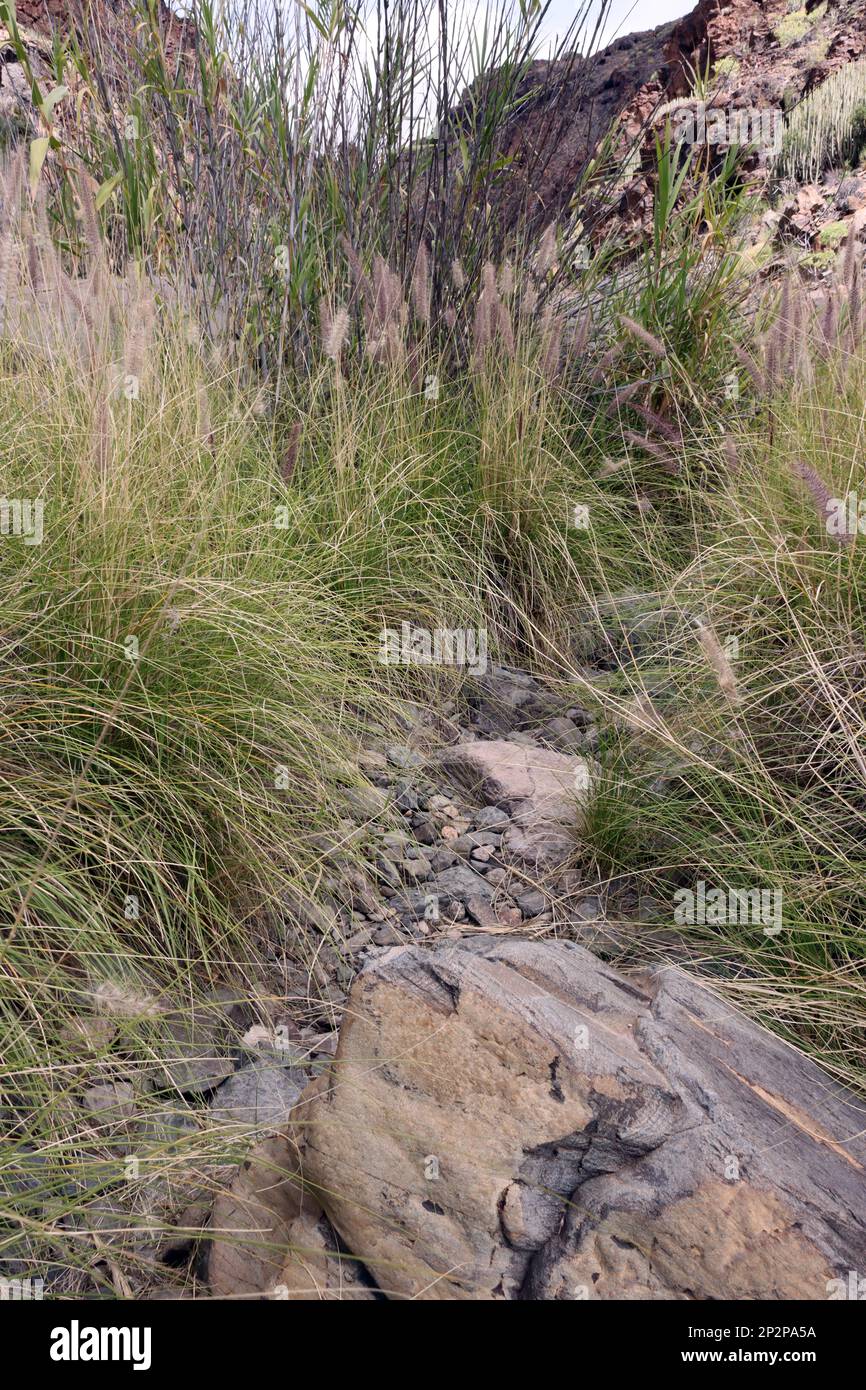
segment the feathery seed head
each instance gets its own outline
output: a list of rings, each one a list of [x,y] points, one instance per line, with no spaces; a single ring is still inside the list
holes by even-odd
[[[556,222],[552,221],[545,229],[540,239],[533,263],[534,272],[540,279],[544,279],[555,264],[557,247]]]

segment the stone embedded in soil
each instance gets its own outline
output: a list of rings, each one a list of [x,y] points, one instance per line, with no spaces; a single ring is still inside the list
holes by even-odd
[[[399,890],[402,886],[402,881],[395,865],[393,861],[381,855],[376,859],[376,870],[381,880],[387,885],[395,890]]]
[[[177,1145],[190,1136],[199,1132],[199,1125],[196,1113],[192,1109],[166,1108],[146,1111],[135,1123],[134,1134],[136,1150],[141,1146],[152,1146],[159,1149],[169,1149]]]
[[[441,766],[469,792],[482,794],[487,801],[508,812],[516,820],[525,825],[545,822],[578,825],[580,802],[585,798],[592,776],[589,763],[583,757],[558,753],[554,750],[516,744],[505,739],[453,745],[440,755]]]
[[[367,773],[382,773],[388,765],[385,755],[376,749],[361,749],[358,755],[358,764],[361,770]]]
[[[503,838],[503,851],[508,860],[525,870],[530,870],[539,874],[545,874],[567,863],[574,853],[575,845],[573,838],[548,825],[525,827],[517,825],[511,827]]]
[[[489,847],[498,848],[502,840],[502,834],[496,831],[484,830],[470,831],[461,838],[466,840],[473,848],[484,847]]]
[[[84,1108],[103,1122],[124,1122],[132,1118],[135,1112],[135,1093],[133,1085],[128,1082],[101,1082],[88,1087],[83,1093],[81,1098]]]
[[[541,687],[526,673],[495,666],[490,671],[472,681],[468,691],[472,725],[483,733],[493,736],[500,736],[516,729],[526,729],[556,713],[562,706],[561,700]]]
[[[289,1230],[289,1250],[287,1259],[280,1272],[274,1296],[289,1301],[311,1301],[326,1298],[342,1301],[374,1300],[377,1296],[364,1280],[364,1271],[353,1262],[343,1258],[332,1228],[318,1203],[306,1192]]]
[[[398,865],[398,871],[408,882],[419,882],[429,878],[432,871],[430,862],[425,858],[420,857],[412,859],[408,858]]]
[[[439,873],[452,866],[457,862],[457,856],[451,849],[438,849],[431,855],[430,860],[432,868],[435,873]]]
[[[385,754],[388,764],[402,770],[419,768],[423,766],[423,759],[419,754],[405,745],[394,744],[388,747]]]
[[[571,904],[570,909],[577,918],[584,922],[594,922],[603,920],[604,911],[601,899],[595,895],[588,895]]]
[[[373,941],[378,947],[400,945],[405,944],[404,939],[399,930],[393,924],[387,923],[379,927],[373,934]]]
[[[99,1082],[87,1088],[81,1096],[81,1103],[89,1115],[89,1127],[93,1139],[101,1145],[107,1145],[123,1154],[128,1151],[133,1133],[134,1119],[136,1111],[136,1092],[132,1083],[125,1081]]]
[[[419,798],[417,793],[408,782],[396,783],[394,803],[397,808],[402,811],[414,811],[419,809]]]
[[[327,937],[332,931],[334,919],[331,911],[288,886],[283,889],[283,902],[287,915],[302,927],[314,930]]]
[[[504,868],[495,867],[488,869],[485,876],[488,884],[492,886],[499,887],[503,886],[511,880],[512,876],[511,872]]]
[[[398,915],[423,911],[423,907],[428,891],[426,887],[422,889],[412,887],[404,884],[401,891],[390,898],[388,905],[391,913]],[[378,925],[387,925],[386,922]]]
[[[375,1297],[356,1261],[342,1258],[334,1233],[316,1198],[297,1183],[297,1152],[291,1136],[275,1134],[260,1139],[242,1166],[236,1170],[230,1186],[217,1193],[209,1226],[213,1236],[203,1251],[203,1270],[214,1297],[262,1296],[291,1301],[321,1299],[370,1299]]]
[[[463,858],[467,858],[472,852],[475,847],[474,842],[466,835],[462,835],[449,843],[454,852]]]
[[[415,813],[416,819],[413,815],[413,832],[418,842],[423,845],[432,846],[436,844],[439,838],[437,829],[434,819],[425,813]]]
[[[382,854],[393,862],[398,864],[405,856],[407,847],[410,843],[410,837],[404,830],[385,833],[381,838],[380,845]]]
[[[343,792],[343,797],[347,805],[355,815],[363,821],[379,820],[386,815],[391,798],[389,792],[378,787],[369,784],[364,786],[345,788]]]
[[[484,877],[476,872],[467,865],[459,864],[437,875],[431,884],[431,889],[443,898],[453,898],[465,904],[470,897],[492,898],[492,891]]]
[[[354,913],[371,914],[377,911],[379,907],[379,900],[373,885],[365,873],[351,865],[344,873],[343,881],[348,891],[348,903]]]
[[[584,733],[576,727],[567,717],[557,716],[550,720],[538,730],[538,736],[541,741],[558,751],[565,753],[577,753],[584,747],[586,739]]]
[[[261,1130],[275,1130],[285,1123],[308,1078],[302,1070],[263,1063],[246,1067],[232,1075],[216,1089],[211,1098],[210,1111],[212,1119],[221,1124],[233,1124]]]
[[[359,928],[344,942],[344,948],[347,953],[351,955],[356,954],[367,946],[372,939],[373,931],[371,927],[366,925],[353,924]]]
[[[479,897],[472,897],[466,901],[466,911],[469,918],[485,930],[496,931],[518,927],[523,919],[519,909],[502,905],[494,908],[490,900]]]
[[[526,916],[533,917],[544,911],[547,901],[543,893],[536,889],[529,889],[524,892],[517,894],[515,900]]]
[[[579,830],[582,810],[592,778],[591,765],[583,758],[504,739],[456,745],[444,751],[439,760],[450,777],[472,792],[510,814],[511,822],[502,837],[503,856],[526,870],[544,874],[565,864],[574,852],[574,831]]]

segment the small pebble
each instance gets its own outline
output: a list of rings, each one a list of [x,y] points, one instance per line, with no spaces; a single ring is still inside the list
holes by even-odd
[[[360,768],[366,772],[381,772],[386,768],[387,764],[386,756],[377,750],[371,749],[362,749],[359,754],[358,759],[358,764]]]
[[[471,838],[467,835],[461,835],[449,842],[456,853],[464,856],[468,856],[472,853],[473,849],[477,847]]]
[[[545,897],[541,892],[535,889],[531,889],[516,895],[516,902],[526,916],[533,917],[544,911],[547,905]]]
[[[417,819],[413,818],[413,827],[416,838],[420,843],[429,846],[435,844],[437,839],[437,833],[435,824],[433,820],[430,816],[423,816],[423,818]]]
[[[385,884],[396,890],[402,886],[401,881],[396,869],[395,864],[390,858],[386,858],[381,855],[376,859],[376,867]]]
[[[423,765],[423,759],[416,753],[405,745],[391,745],[386,750],[387,761],[393,766],[402,769],[419,767]]]
[[[399,867],[404,878],[411,882],[417,882],[428,878],[432,871],[430,862],[426,858],[419,856],[418,858],[404,861]]]
[[[488,884],[494,887],[501,887],[507,882],[510,876],[508,870],[497,867],[489,869],[486,875],[486,880]]]
[[[395,792],[395,804],[400,811],[411,811],[419,809],[419,799],[417,794],[407,783],[402,783],[396,785]]]
[[[376,929],[373,935],[373,940],[377,946],[390,946],[403,944],[404,938],[402,934],[391,924],[384,924]]]
[[[439,848],[430,857],[431,865],[435,873],[439,873],[453,866],[457,861],[457,856],[451,849]]]

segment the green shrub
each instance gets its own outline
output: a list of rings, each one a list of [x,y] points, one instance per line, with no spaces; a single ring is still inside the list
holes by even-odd
[[[775,26],[773,33],[783,47],[787,47],[797,42],[805,36],[823,16],[827,7],[824,2],[809,14],[804,5],[789,13]]]
[[[850,231],[850,225],[845,219],[824,224],[818,235],[818,240],[821,247],[836,250]]]

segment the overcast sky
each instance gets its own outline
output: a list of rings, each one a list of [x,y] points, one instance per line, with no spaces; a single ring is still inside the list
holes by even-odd
[[[602,40],[603,45],[624,34],[646,30],[689,13],[695,6],[698,0],[611,0],[610,13]],[[559,31],[565,31],[575,13],[575,0],[552,0],[546,19],[545,27],[551,39]]]
[[[601,38],[601,46],[624,34],[643,31],[687,14],[696,6],[698,0],[610,0],[608,17]],[[549,41],[567,30],[581,4],[581,0],[550,0],[543,28],[545,41]],[[446,0],[448,8],[456,16],[474,13],[479,16],[479,26],[485,7],[484,0]],[[274,0],[287,14],[303,8],[303,0]],[[167,0],[172,9],[180,14],[190,11],[187,0]],[[375,16],[378,0],[365,0],[364,9],[369,15]],[[221,0],[228,14],[233,12],[232,0]],[[596,15],[603,0],[593,0]]]

